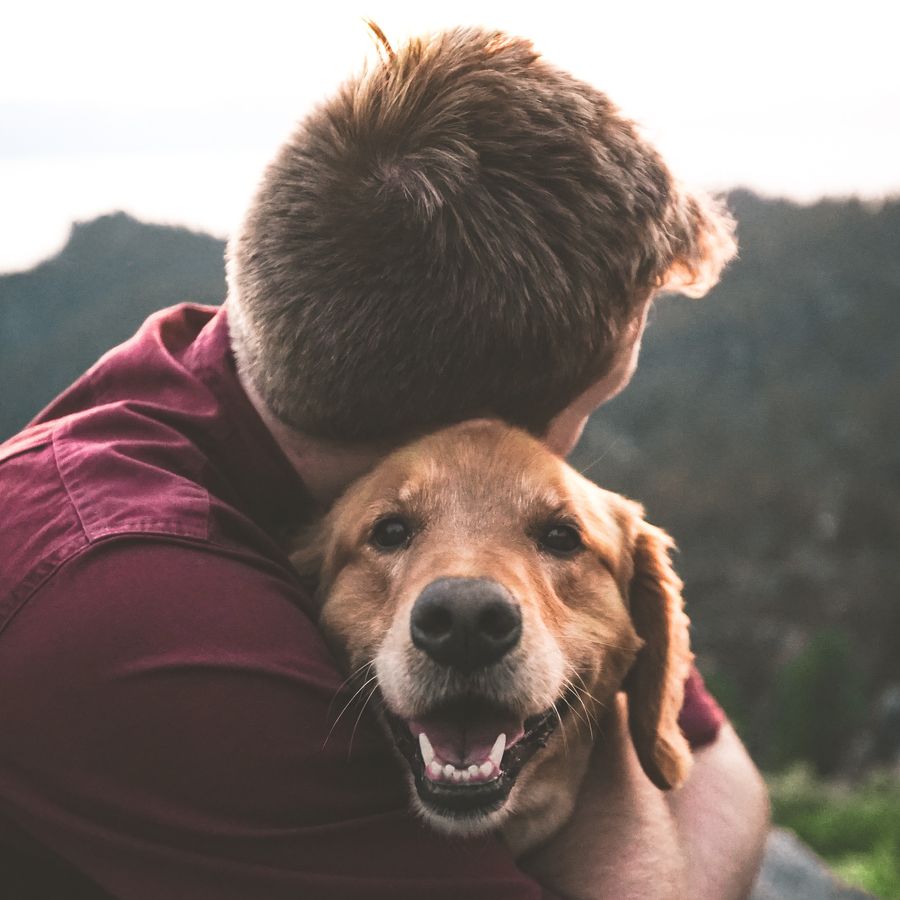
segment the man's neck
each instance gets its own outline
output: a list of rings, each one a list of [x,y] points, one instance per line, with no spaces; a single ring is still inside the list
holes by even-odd
[[[402,441],[375,443],[348,443],[324,440],[301,433],[287,426],[273,415],[249,381],[239,373],[239,380],[251,403],[293,467],[303,480],[310,494],[323,509],[327,509],[351,482],[371,469]],[[550,449],[564,457],[573,449],[591,412],[620,392],[628,383],[636,367],[641,341],[652,297],[647,297],[640,311],[623,329],[618,350],[607,373],[567,406],[551,423],[543,439]]]
[[[239,381],[250,402],[292,466],[302,479],[309,493],[323,510],[331,506],[350,483],[370,470],[393,449],[393,445],[369,443],[350,444],[312,437],[287,426],[272,413],[250,382],[239,373]]]

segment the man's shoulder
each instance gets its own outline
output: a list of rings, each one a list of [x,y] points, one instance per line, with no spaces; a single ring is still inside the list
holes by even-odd
[[[0,447],[0,494],[3,498],[3,516],[0,522],[0,606],[0,631],[26,597],[61,564],[89,543],[78,519],[77,510],[68,497],[56,466],[53,444],[53,428],[47,424],[26,430]]]
[[[122,536],[162,536],[199,541],[209,541],[209,493],[191,469],[200,470],[204,464],[199,454],[172,445],[172,437],[146,424],[129,440],[127,432],[128,410],[95,412],[91,411],[30,427],[0,447],[0,494],[4,499],[4,514],[0,529],[0,630],[21,604],[64,563],[96,542]]]
[[[256,555],[289,568],[277,541],[287,526],[273,513],[304,508],[293,474],[271,458],[276,452],[238,389],[232,368],[225,319],[211,310],[182,306],[154,315],[131,340],[113,350],[53,402],[29,427],[0,447],[0,492],[5,510],[0,525],[0,630],[24,597],[74,554],[99,542],[123,538],[162,538],[212,547],[221,552]]]
[[[87,540],[93,542],[112,535],[154,533],[201,540],[209,538],[209,493],[204,476],[210,465],[210,458],[182,428],[156,418],[139,403],[116,402],[98,407],[59,421],[51,434],[53,462],[66,497],[74,508]]]

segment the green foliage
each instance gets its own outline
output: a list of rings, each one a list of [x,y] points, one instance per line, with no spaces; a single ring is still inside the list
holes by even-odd
[[[794,831],[830,864],[839,877],[880,897],[900,900],[900,777],[883,774],[872,775],[864,783],[854,786],[826,782],[816,779],[809,768],[799,765],[769,778],[774,823]]]
[[[824,775],[835,771],[850,740],[861,725],[864,708],[863,683],[857,660],[859,654],[844,633],[832,628],[818,631],[803,651],[777,672],[774,693],[774,725],[767,761],[777,768],[794,761],[806,760],[812,763],[818,773]]]

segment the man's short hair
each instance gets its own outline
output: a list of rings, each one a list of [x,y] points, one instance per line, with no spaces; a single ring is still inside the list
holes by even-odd
[[[657,153],[601,92],[541,59],[530,42],[494,31],[468,28],[446,31],[386,52],[381,63],[363,70],[304,119],[267,169],[241,229],[228,245],[229,319],[238,366],[273,413],[285,423],[310,435],[346,441],[396,438],[472,417],[494,416],[541,435],[554,415],[608,371],[621,332],[655,290],[677,290],[698,295],[709,289],[734,251],[731,220],[709,201],[681,190]]]

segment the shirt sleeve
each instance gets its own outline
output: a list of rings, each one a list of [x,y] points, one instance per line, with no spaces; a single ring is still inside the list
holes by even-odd
[[[725,718],[724,711],[708,691],[701,675],[697,668],[693,666],[685,684],[683,705],[679,718],[679,725],[693,750],[709,744],[717,738],[721,725]]]
[[[95,544],[65,564],[34,594],[0,639],[0,794],[3,812],[22,832],[119,900],[272,900],[325,897],[335,900],[421,899],[524,900],[548,895],[517,869],[507,850],[494,838],[451,841],[433,834],[410,813],[403,771],[360,696],[341,711],[353,692],[341,691],[342,678],[290,579],[267,563],[173,540],[121,538]]]

